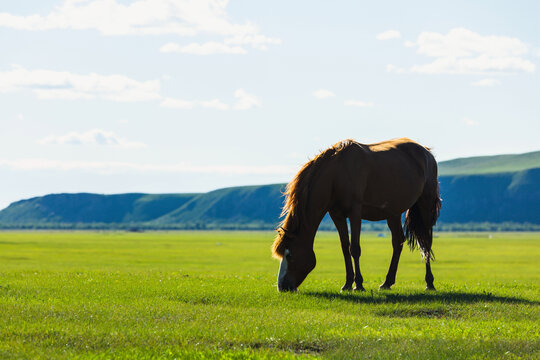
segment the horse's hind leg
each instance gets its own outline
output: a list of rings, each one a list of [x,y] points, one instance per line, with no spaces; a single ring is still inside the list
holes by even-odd
[[[342,216],[335,213],[330,212],[330,215],[338,231],[345,263],[346,273],[346,281],[344,285],[341,289],[343,291],[352,290],[352,286],[354,279],[354,275],[350,252],[349,248],[350,246],[348,230],[346,218]]]
[[[435,288],[433,284],[434,278],[434,277],[431,271],[430,262],[429,258],[428,260],[427,258],[426,265],[426,273],[425,277],[426,285],[426,290],[433,290],[434,292]]]
[[[390,289],[395,282],[398,265],[403,246],[405,240],[403,232],[401,225],[401,220],[400,216],[396,216],[388,219],[387,223],[391,231],[392,237],[393,254],[388,272],[384,283],[380,285],[379,289]]]
[[[354,282],[355,280],[355,286],[354,290],[361,291],[365,291],[363,284],[363,278],[360,271],[359,259],[361,254],[360,242],[361,222],[361,217],[359,214],[356,216],[350,216],[351,230],[351,241],[350,252],[352,257],[354,261],[355,273]]]

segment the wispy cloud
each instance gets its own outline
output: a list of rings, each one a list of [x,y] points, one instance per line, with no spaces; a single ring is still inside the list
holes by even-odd
[[[396,73],[404,73],[405,71],[405,69],[399,67],[392,64],[387,64],[386,69],[387,72]]]
[[[143,148],[147,145],[141,142],[130,141],[124,138],[118,136],[112,132],[99,129],[93,129],[86,132],[73,132],[63,135],[51,135],[39,140],[38,143],[42,144],[73,145],[102,145],[113,146],[123,148]]]
[[[375,104],[371,102],[367,102],[356,100],[348,100],[344,102],[344,105],[348,106],[359,107],[374,107],[375,105]]]
[[[376,35],[376,39],[379,40],[388,40],[401,38],[401,34],[399,31],[395,30],[387,30]]]
[[[40,14],[36,13],[24,16],[4,12],[0,12],[0,26],[27,31],[40,31],[56,29],[83,30],[95,30],[106,36],[135,35],[158,35],[195,36],[201,34],[225,39],[227,45],[249,45],[255,48],[264,50],[268,44],[275,44],[280,43],[279,39],[268,37],[260,34],[258,27],[253,22],[235,23],[231,21],[226,8],[228,4],[228,0],[139,0],[126,4],[119,0],[65,0],[62,4],[47,14]],[[188,51],[207,51],[216,49],[215,45],[204,45],[188,46]]]
[[[462,121],[465,125],[470,127],[479,125],[480,124],[476,121],[468,117],[464,117],[462,120]]]
[[[472,86],[481,87],[490,87],[498,85],[501,83],[498,79],[489,78],[485,78],[471,83]]]
[[[259,98],[254,95],[250,94],[249,94],[242,89],[237,89],[239,90],[236,90],[234,95],[237,100],[236,104],[234,105],[234,109],[239,110],[247,110],[254,107],[259,107],[261,106],[261,102]]]
[[[218,99],[211,99],[213,100],[204,101],[200,101],[200,105],[206,108],[211,108],[219,110],[228,110],[229,108],[229,106]]]
[[[324,89],[320,89],[313,92],[313,96],[317,98],[318,99],[324,99],[334,97],[336,96],[332,91]]]
[[[405,46],[416,47],[418,53],[434,59],[431,63],[413,66],[409,71],[418,73],[431,74],[451,73],[456,74],[513,72],[520,71],[531,72],[535,71],[535,65],[524,57],[529,51],[529,46],[516,38],[490,35],[484,36],[464,28],[454,28],[446,34],[442,34],[434,32],[422,32],[415,42],[407,42]]]
[[[241,46],[250,45],[259,50],[265,51],[268,49],[267,45],[279,45],[283,42],[278,38],[269,37],[259,34],[238,34],[231,37],[225,38],[223,42],[227,45],[243,45]]]
[[[0,72],[0,93],[14,92],[28,89],[35,93],[39,99],[59,99],[68,100],[91,99],[103,99],[124,102],[144,101],[160,99],[160,80],[138,81],[122,75],[103,75],[92,73],[84,75],[63,71],[41,70],[29,70],[15,64],[10,71]]]
[[[297,167],[277,165],[256,166],[242,165],[215,165],[203,166],[186,163],[163,164],[149,163],[118,162],[112,161],[75,161],[57,160],[42,158],[21,158],[19,159],[0,159],[0,167],[22,171],[82,171],[91,173],[106,174],[131,172],[152,173],[183,173],[206,174],[239,175],[260,174],[258,175],[273,174],[284,174],[288,175],[293,174],[297,171]]]
[[[191,43],[182,47],[180,44],[174,43],[168,43],[164,45],[159,50],[164,53],[181,53],[197,55],[229,54],[246,54],[247,50],[239,46],[230,46],[222,43],[214,42],[209,42],[201,44],[195,43]]]
[[[261,102],[259,98],[246,92],[242,89],[237,89],[234,94],[234,97],[238,100],[231,106],[218,99],[208,100],[190,100],[169,98],[165,98],[160,105],[163,107],[181,109],[187,110],[199,107],[207,108],[211,108],[224,111],[232,109],[235,110],[247,110],[251,108],[261,106]]]
[[[29,70],[15,64],[10,71],[0,72],[0,93],[5,93],[30,90],[41,100],[82,100],[99,99],[123,102],[132,102],[158,100],[162,99],[160,105],[163,107],[183,109],[190,109],[198,107],[209,108],[220,110],[244,110],[261,106],[261,101],[257,96],[248,93],[241,89],[237,89],[234,94],[236,102],[230,106],[219,99],[201,100],[189,100],[164,97],[160,94],[160,80],[138,81],[122,75],[102,75],[93,73],[85,75],[77,74],[65,71],[39,70]]]
[[[232,37],[226,38],[221,42],[214,41],[202,43],[192,43],[185,45],[179,43],[171,42],[164,45],[159,50],[164,53],[182,53],[196,55],[232,54],[237,55],[247,54],[246,46],[249,45],[254,48],[259,50],[266,51],[269,44],[277,45],[281,44],[281,39],[268,37],[258,34],[247,35],[236,35]]]
[[[163,107],[181,109],[191,109],[197,106],[198,106],[199,102],[180,99],[169,98],[165,98],[161,103],[160,105]]]

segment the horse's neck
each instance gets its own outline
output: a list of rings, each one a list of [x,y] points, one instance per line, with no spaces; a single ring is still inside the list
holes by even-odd
[[[317,179],[313,185],[306,199],[307,203],[305,207],[305,216],[304,216],[306,223],[301,225],[301,229],[305,232],[306,238],[312,242],[319,226],[327,211],[330,203],[332,182],[328,175],[322,174],[321,178]]]

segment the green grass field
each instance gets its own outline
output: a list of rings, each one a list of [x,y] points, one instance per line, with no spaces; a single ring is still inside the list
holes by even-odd
[[[343,262],[337,234],[320,232],[315,242],[318,264],[296,293],[277,293],[275,285],[279,263],[270,257],[271,232],[174,232],[170,233],[74,232],[0,232],[0,358],[122,359],[289,358],[299,357],[417,359],[540,358],[540,311],[540,233],[500,234],[441,234],[434,241],[436,261],[433,266],[437,293],[424,293],[424,267],[418,252],[403,251],[396,283],[391,291],[379,292],[378,285],[384,280],[391,255],[390,239],[363,233],[361,265],[367,291],[363,293],[339,293],[345,278]]]

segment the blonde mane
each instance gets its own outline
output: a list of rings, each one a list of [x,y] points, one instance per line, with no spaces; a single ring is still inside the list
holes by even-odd
[[[306,221],[305,216],[307,204],[307,198],[310,191],[310,186],[315,176],[319,171],[320,167],[328,161],[333,158],[344,149],[355,143],[354,140],[348,139],[337,143],[328,149],[325,150],[304,165],[289,184],[286,187],[284,194],[285,200],[281,215],[284,219],[280,224],[278,228],[278,233],[272,246],[273,257],[282,258],[285,250],[285,237],[293,238],[299,228],[301,223]]]

